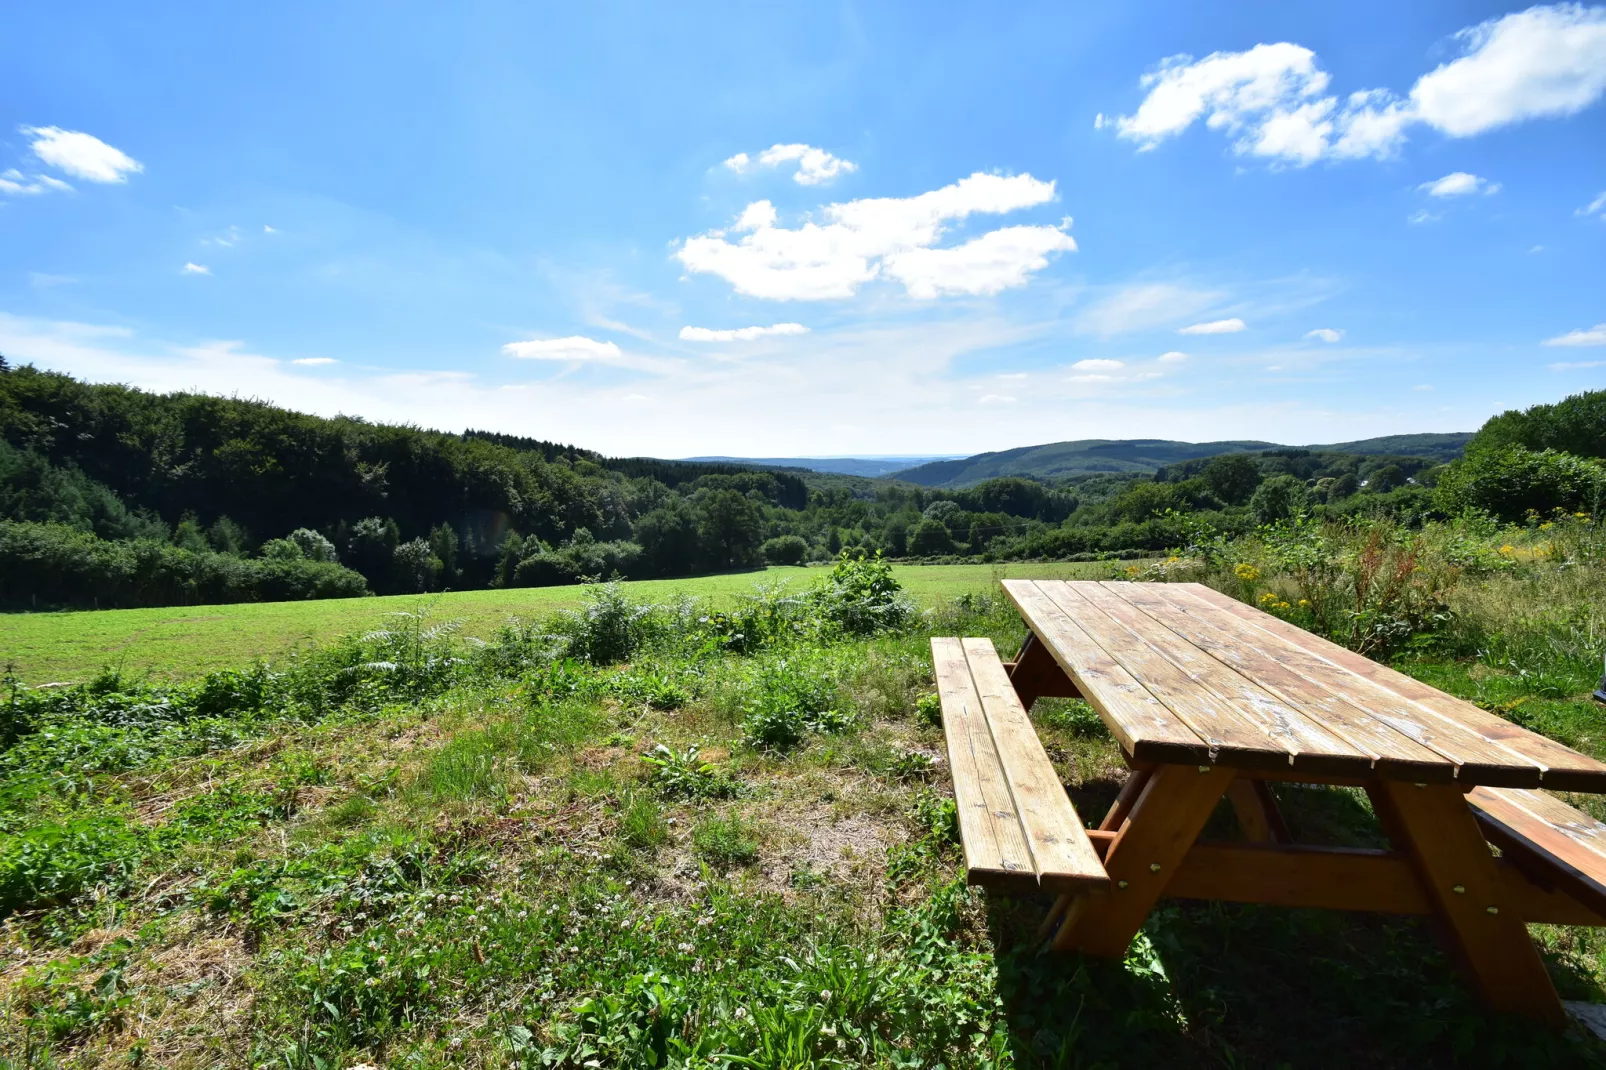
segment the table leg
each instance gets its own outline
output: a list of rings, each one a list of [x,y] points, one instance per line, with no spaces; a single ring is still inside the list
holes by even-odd
[[[1068,907],[1053,944],[1054,950],[1077,950],[1092,955],[1115,957],[1124,953],[1212,813],[1215,806],[1236,775],[1233,770],[1214,766],[1161,766],[1146,783],[1129,816],[1108,851],[1104,863],[1112,884],[1108,893],[1079,895]]]
[[[1522,1015],[1559,1027],[1566,1017],[1552,982],[1501,877],[1496,862],[1459,787],[1380,781],[1372,791],[1387,802],[1389,833],[1402,837],[1429,899],[1452,938],[1489,1008]]]
[[[1010,680],[1024,708],[1029,711],[1036,699],[1046,697],[1080,697],[1080,693],[1069,677],[1055,660],[1049,648],[1029,631],[1026,639],[1014,662],[1010,664]]]
[[[1233,782],[1227,793],[1245,838],[1251,842],[1264,842],[1291,843],[1291,837],[1276,800],[1265,781],[1241,776]]]

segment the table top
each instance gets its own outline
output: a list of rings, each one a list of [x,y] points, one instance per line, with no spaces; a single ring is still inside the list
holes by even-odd
[[[1606,792],[1606,765],[1201,584],[1028,580],[1005,580],[1002,585],[1030,628],[1109,727],[1132,761],[1231,766],[1357,780],[1379,777],[1416,782]]]

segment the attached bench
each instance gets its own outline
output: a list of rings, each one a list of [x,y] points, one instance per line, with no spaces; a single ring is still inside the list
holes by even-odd
[[[1514,868],[1543,890],[1563,892],[1601,917],[1581,924],[1600,924],[1606,917],[1606,825],[1540,789],[1493,788],[1480,786],[1467,793],[1467,800],[1476,808],[1478,820],[1488,841],[1498,847]]]
[[[1041,891],[1062,894],[1106,889],[1110,883],[1097,851],[1053,769],[992,642],[986,638],[943,638],[931,641],[967,873],[968,883],[1016,894]]]

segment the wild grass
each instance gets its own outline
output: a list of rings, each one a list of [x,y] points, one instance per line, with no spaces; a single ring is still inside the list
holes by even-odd
[[[1601,1046],[1577,1029],[1558,1037],[1485,1015],[1422,921],[1176,902],[1162,907],[1119,963],[1038,955],[1032,936],[1045,904],[966,890],[930,674],[929,634],[989,635],[1008,654],[1023,634],[1006,602],[980,584],[974,592],[926,603],[914,619],[812,610],[823,603],[772,593],[697,607],[595,590],[585,611],[464,637],[430,615],[368,619],[357,632],[271,667],[231,668],[172,684],[107,675],[77,687],[9,689],[0,778],[0,1058],[27,1067],[800,1067],[1319,1066],[1604,1065]],[[1398,665],[1597,754],[1600,718],[1585,700],[1598,568],[1538,528],[1460,534],[1485,559],[1432,589],[1444,609],[1397,642]],[[1085,702],[1044,699],[1033,711],[1045,748],[1086,819],[1097,820],[1127,774],[1119,750]],[[1360,793],[1294,786],[1277,788],[1290,824],[1312,842],[1371,845],[1377,829]],[[1552,975],[1566,998],[1600,999],[1606,984],[1606,940],[1592,930],[1535,927]],[[1178,555],[1168,572],[1236,584],[1235,566],[1258,561],[1257,588],[1297,611],[1296,580],[1257,542],[1224,547],[1221,563]],[[1333,534],[1339,584],[1355,546]],[[1224,808],[1212,828],[1231,836],[1234,818]]]

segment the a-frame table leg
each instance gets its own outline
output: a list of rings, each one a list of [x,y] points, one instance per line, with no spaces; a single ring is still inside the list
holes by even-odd
[[[1114,957],[1123,955],[1212,813],[1215,806],[1236,775],[1234,770],[1213,766],[1162,766],[1148,779],[1125,824],[1109,848],[1103,863],[1112,883],[1108,893],[1080,895],[1070,903],[1052,946],[1058,951],[1077,950],[1095,956]]]
[[[1404,839],[1402,846],[1411,856],[1423,886],[1461,954],[1464,964],[1492,1010],[1519,1014],[1558,1027],[1565,1023],[1565,1013],[1554,987],[1514,903],[1510,902],[1495,860],[1459,787],[1382,781],[1370,790],[1388,802],[1390,834]]]

